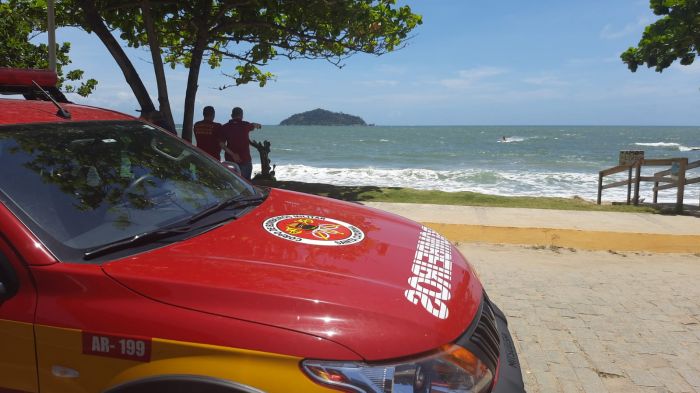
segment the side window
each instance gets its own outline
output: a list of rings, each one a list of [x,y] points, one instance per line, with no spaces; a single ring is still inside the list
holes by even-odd
[[[15,272],[6,255],[0,250],[0,303],[14,296],[17,292],[19,283]]]

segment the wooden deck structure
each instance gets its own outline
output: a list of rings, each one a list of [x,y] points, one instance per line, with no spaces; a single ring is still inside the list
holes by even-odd
[[[612,167],[599,172],[597,204],[601,204],[603,190],[616,187],[627,186],[627,204],[639,205],[640,182],[653,182],[653,203],[657,205],[658,191],[668,189],[677,188],[675,208],[676,213],[682,213],[684,202],[685,186],[696,183],[700,183],[700,176],[693,178],[687,178],[687,171],[700,167],[700,160],[689,162],[687,158],[647,159],[642,158],[633,162]],[[627,179],[606,184],[603,184],[603,179],[608,176],[627,171]],[[655,173],[651,176],[640,176],[643,167],[671,167]],[[700,198],[698,204],[700,205]]]

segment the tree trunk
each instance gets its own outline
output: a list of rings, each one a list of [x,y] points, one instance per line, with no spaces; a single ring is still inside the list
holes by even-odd
[[[184,105],[184,110],[182,130],[182,138],[191,142],[192,138],[194,114],[194,110],[196,95],[198,87],[198,79],[204,50],[206,43],[205,39],[199,38],[192,51],[186,91]]]
[[[77,0],[84,13],[86,25],[97,35],[113,57],[120,68],[126,80],[133,92],[143,114],[155,111],[154,105],[142,81],[127,56],[122,49],[120,45],[112,35],[95,7],[95,2],[88,0]]]
[[[203,26],[196,30],[194,46],[192,49],[192,57],[190,61],[190,71],[187,77],[187,89],[185,92],[185,105],[182,123],[182,138],[192,142],[192,126],[194,122],[194,106],[197,95],[197,91],[199,80],[199,72],[207,43],[209,39],[208,20],[211,13],[212,5],[212,1],[204,1],[205,4],[197,10],[200,16],[196,26]]]
[[[141,1],[141,7],[147,34],[152,59],[156,78],[158,92],[159,110],[169,128],[172,132],[176,133],[176,130],[169,101],[167,84],[165,76],[161,54],[159,37],[155,29],[150,9],[150,5],[148,0]]]

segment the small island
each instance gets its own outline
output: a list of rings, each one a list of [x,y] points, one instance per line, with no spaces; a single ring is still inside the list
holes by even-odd
[[[295,114],[282,121],[280,125],[286,126],[291,125],[302,125],[306,126],[311,125],[334,126],[339,126],[356,125],[365,126],[367,125],[363,119],[357,116],[333,112],[319,108],[317,109],[301,113]]]

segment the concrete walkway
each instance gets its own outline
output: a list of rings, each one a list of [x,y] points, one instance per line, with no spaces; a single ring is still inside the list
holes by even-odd
[[[398,203],[365,202],[364,205],[397,214],[419,222],[436,230],[453,242],[476,242],[531,245],[556,248],[560,247],[588,250],[640,251],[683,253],[700,253],[700,218],[689,216],[676,216],[636,213],[594,212],[534,209],[459,206]]]
[[[539,249],[529,246],[465,243],[458,247],[477,271],[489,296],[507,315],[510,329],[520,360],[527,393],[635,393],[700,392],[700,285],[700,256],[689,254],[662,254],[658,253],[586,251],[562,249]]]

